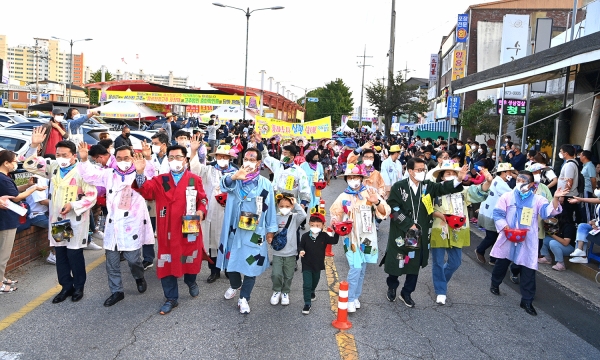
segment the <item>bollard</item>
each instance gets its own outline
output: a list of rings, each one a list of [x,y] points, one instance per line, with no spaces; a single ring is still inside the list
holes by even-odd
[[[339,286],[339,290],[338,311],[337,319],[332,321],[332,326],[340,330],[347,330],[352,327],[352,323],[348,319],[347,309],[348,297],[348,289],[349,285],[346,281],[342,281]]]

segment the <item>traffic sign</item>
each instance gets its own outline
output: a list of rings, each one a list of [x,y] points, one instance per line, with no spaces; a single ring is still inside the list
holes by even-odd
[[[37,95],[33,95],[33,94],[29,97],[33,100],[36,100],[37,99]]]
[[[41,99],[44,100],[49,100],[50,98],[50,94],[41,94]]]
[[[309,102],[315,102],[315,103],[319,101],[319,98],[312,97],[308,97],[307,100]]]

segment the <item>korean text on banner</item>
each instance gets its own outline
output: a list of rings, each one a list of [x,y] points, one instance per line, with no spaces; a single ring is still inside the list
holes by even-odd
[[[437,81],[438,63],[438,54],[431,54],[430,63],[429,81]]]
[[[275,120],[264,117],[256,116],[257,127],[260,131],[262,136],[266,138],[278,135],[283,138],[294,138],[299,136],[303,136],[310,140],[311,136],[315,139],[330,138],[332,137],[331,123],[331,118],[329,117],[303,123],[290,123],[285,121]]]
[[[452,80],[457,80],[464,77],[465,73],[465,67],[466,51],[464,50],[455,50],[453,54],[454,54],[453,66],[452,71]]]
[[[456,42],[459,43],[464,43],[467,41],[468,33],[468,29],[469,15],[467,14],[458,14],[458,19],[456,29]]]
[[[447,110],[447,117],[452,118],[458,118],[459,116],[460,100],[460,96],[450,96],[448,97]]]
[[[136,102],[163,104],[192,105],[211,105],[215,106],[226,105],[241,105],[243,101],[243,96],[235,95],[179,93],[164,93],[144,92],[122,91],[106,91],[107,101],[118,100],[126,100]],[[260,97],[256,96],[247,96],[246,103],[246,107],[250,109],[257,109],[260,102]]]

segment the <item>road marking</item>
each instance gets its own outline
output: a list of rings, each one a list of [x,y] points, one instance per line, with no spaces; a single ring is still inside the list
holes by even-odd
[[[0,321],[0,331],[5,329],[32,311],[50,298],[57,294],[61,289],[61,285],[57,285],[47,291],[28,303],[20,309]],[[95,268],[101,264],[105,262],[105,256],[103,255],[91,263],[86,267],[86,273],[88,273]],[[0,360],[5,359],[0,356]],[[2,355],[1,351],[0,355]]]
[[[334,257],[326,257],[325,262],[327,280],[330,299],[330,306],[333,313],[337,317],[338,298],[339,286],[339,278],[334,261]],[[352,360],[359,359],[358,353],[353,335],[347,332],[340,330],[336,335],[336,341],[338,345],[340,356],[342,360]]]
[[[0,360],[16,360],[21,359],[21,357],[22,353],[17,353],[2,351],[0,351]]]

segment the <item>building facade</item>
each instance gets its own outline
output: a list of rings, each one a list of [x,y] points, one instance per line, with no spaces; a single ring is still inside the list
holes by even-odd
[[[169,71],[169,75],[160,75],[148,74],[144,73],[143,69],[140,69],[138,74],[127,72],[122,72],[118,69],[113,75],[113,80],[119,81],[124,80],[141,80],[153,83],[174,87],[185,88],[189,88],[188,83],[188,77],[176,77],[173,75],[173,71]]]

